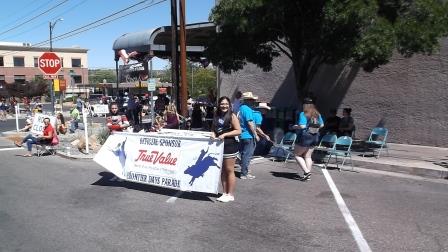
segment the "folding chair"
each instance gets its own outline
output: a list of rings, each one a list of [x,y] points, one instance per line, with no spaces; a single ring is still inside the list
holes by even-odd
[[[56,153],[56,145],[54,145],[50,143],[51,144],[36,144],[36,155],[39,157],[47,153],[51,155],[55,155]]]
[[[56,154],[56,150],[59,143],[59,139],[55,130],[53,133],[53,138],[51,142],[50,143],[40,144],[36,144],[36,155],[39,157],[43,155],[44,154],[49,153],[50,155],[54,155]]]
[[[284,162],[286,163],[290,155],[293,154],[295,142],[297,138],[297,134],[293,132],[287,132],[283,137],[280,143],[273,146],[274,150],[274,152],[269,154],[274,157],[279,157],[280,155],[280,150],[282,153],[281,157],[285,156],[285,160]]]
[[[335,157],[337,167],[340,171],[344,164],[347,158],[349,158],[352,169],[352,171],[354,170],[353,163],[351,156],[351,152],[352,138],[347,136],[341,136],[336,140],[334,149],[330,151],[329,152],[329,157],[326,163],[325,168],[326,169],[332,157]],[[342,157],[342,162],[341,167],[339,167],[338,162],[338,157]]]
[[[368,140],[366,141],[365,142],[366,147],[372,149],[373,155],[374,157],[375,155],[375,150],[379,148],[378,154],[375,158],[379,158],[382,150],[385,145],[386,147],[386,151],[389,156],[387,145],[388,128],[383,128],[377,127],[379,128],[373,128],[370,135]],[[363,158],[365,155],[366,149],[364,149]]]
[[[324,135],[319,143],[319,144],[315,149],[316,159],[320,160],[318,161],[323,161],[328,155],[331,151],[335,149],[337,138],[336,134],[332,134],[328,133],[329,134]]]

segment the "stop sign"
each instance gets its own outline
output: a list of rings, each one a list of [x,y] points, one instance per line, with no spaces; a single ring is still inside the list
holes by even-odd
[[[62,65],[61,59],[54,53],[52,52],[45,52],[39,57],[38,62],[39,67],[42,72],[47,75],[53,75],[55,74],[61,69]]]

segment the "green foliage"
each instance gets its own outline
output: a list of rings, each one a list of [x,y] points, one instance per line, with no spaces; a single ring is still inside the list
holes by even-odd
[[[272,70],[272,60],[282,53],[288,56],[292,61],[300,97],[309,90],[311,81],[321,64],[353,63],[361,65],[365,71],[370,71],[389,62],[395,50],[408,58],[416,53],[425,54],[432,54],[438,49],[440,39],[448,34],[448,1],[440,0],[283,0],[279,1],[267,0],[226,0],[219,3],[212,11],[210,17],[219,27],[220,31],[212,38],[207,46],[207,52],[209,59],[227,73],[241,69],[249,61],[266,71]]]
[[[6,84],[5,86],[9,95],[11,96],[22,97],[26,96],[28,97],[41,96],[47,94],[49,94],[49,81],[44,79],[40,77],[39,77],[34,79],[34,80],[30,82],[20,83]]]
[[[188,90],[191,97],[196,98],[201,95],[207,94],[210,89],[216,89],[216,70],[213,68],[208,68],[210,67],[205,68],[195,65],[194,63],[188,62],[187,65],[187,72]],[[171,83],[171,67],[167,66],[164,70],[155,72],[154,75],[156,78],[160,78],[160,82],[167,82]]]
[[[212,68],[206,68],[193,66],[191,63],[188,67],[189,70],[187,76],[189,87],[189,92],[191,97],[196,98],[200,96],[200,95],[204,95],[208,94],[209,90],[216,90],[216,70]]]
[[[108,128],[104,128],[99,131],[99,132],[96,136],[99,144],[102,145],[105,143],[110,134],[110,132]]]
[[[104,80],[109,83],[116,83],[116,73],[114,69],[99,69],[97,70],[89,70],[89,82],[93,84],[99,84],[103,83]]]

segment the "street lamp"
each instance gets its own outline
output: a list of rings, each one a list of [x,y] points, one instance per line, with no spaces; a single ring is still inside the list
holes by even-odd
[[[53,50],[52,43],[52,36],[53,30],[55,26],[59,21],[63,21],[63,18],[59,18],[52,22],[52,21],[49,22],[50,40],[50,52],[54,51]],[[52,78],[51,80],[50,88],[51,98],[51,109],[53,116],[55,113],[55,108],[54,91],[54,82]]]

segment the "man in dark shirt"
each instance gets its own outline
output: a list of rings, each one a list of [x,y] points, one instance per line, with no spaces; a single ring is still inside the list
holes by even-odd
[[[328,133],[332,133],[334,134],[338,133],[340,124],[341,118],[337,116],[337,110],[335,109],[331,109],[328,118],[325,120],[322,135],[324,135]]]

